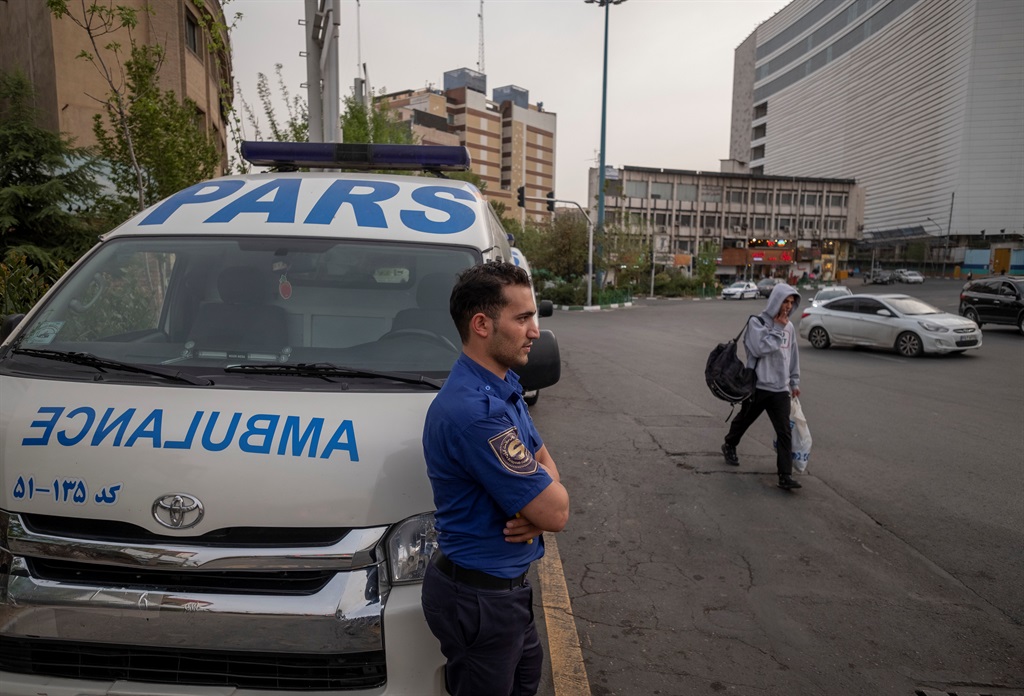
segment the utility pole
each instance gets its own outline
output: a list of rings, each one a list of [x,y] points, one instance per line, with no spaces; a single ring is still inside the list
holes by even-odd
[[[338,52],[338,28],[340,24],[336,4],[341,0],[305,0],[305,18],[300,22],[306,29],[307,102],[309,106],[309,137],[311,142],[341,142]]]

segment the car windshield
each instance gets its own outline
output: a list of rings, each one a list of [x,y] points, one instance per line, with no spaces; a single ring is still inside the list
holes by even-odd
[[[462,345],[448,310],[448,300],[457,272],[479,261],[479,253],[468,248],[325,239],[206,237],[117,238],[102,245],[67,277],[3,353],[0,369],[51,376],[57,369],[70,378],[91,379],[129,371],[136,380],[142,375],[204,376],[219,384],[258,379],[274,382],[276,376],[223,370],[234,365],[308,365],[326,363],[352,371],[402,372],[433,377],[446,376]],[[309,370],[290,371],[291,378],[316,382]]]
[[[734,289],[742,289],[746,288],[747,284],[746,282],[737,282],[730,285],[729,288]]]
[[[901,314],[915,316],[920,315],[939,314],[944,312],[935,307],[915,298],[908,298],[891,298],[886,301]]]

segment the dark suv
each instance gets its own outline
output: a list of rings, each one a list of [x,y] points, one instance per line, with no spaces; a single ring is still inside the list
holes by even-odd
[[[1024,278],[999,276],[990,278],[976,280],[966,283],[961,291],[959,313],[965,317],[972,320],[980,326],[984,323],[1015,325],[1024,335]]]

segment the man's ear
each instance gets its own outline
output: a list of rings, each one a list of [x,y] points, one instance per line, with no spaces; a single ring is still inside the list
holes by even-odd
[[[481,338],[486,338],[490,336],[492,329],[492,320],[485,314],[481,312],[472,316],[469,323],[470,333]]]

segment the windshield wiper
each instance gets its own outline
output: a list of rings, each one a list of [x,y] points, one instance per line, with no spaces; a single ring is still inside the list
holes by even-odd
[[[330,377],[382,378],[410,384],[424,384],[439,390],[443,385],[443,381],[412,373],[399,373],[341,366],[326,362],[285,364],[272,363],[232,365],[224,368],[224,372],[275,375],[283,375],[321,378],[331,382]]]
[[[113,370],[158,376],[169,380],[204,386],[212,384],[212,380],[202,377],[196,377],[176,370],[142,366],[106,358],[102,358],[86,352],[61,351],[45,349],[16,348],[13,353],[83,365],[97,368],[101,372]]]

